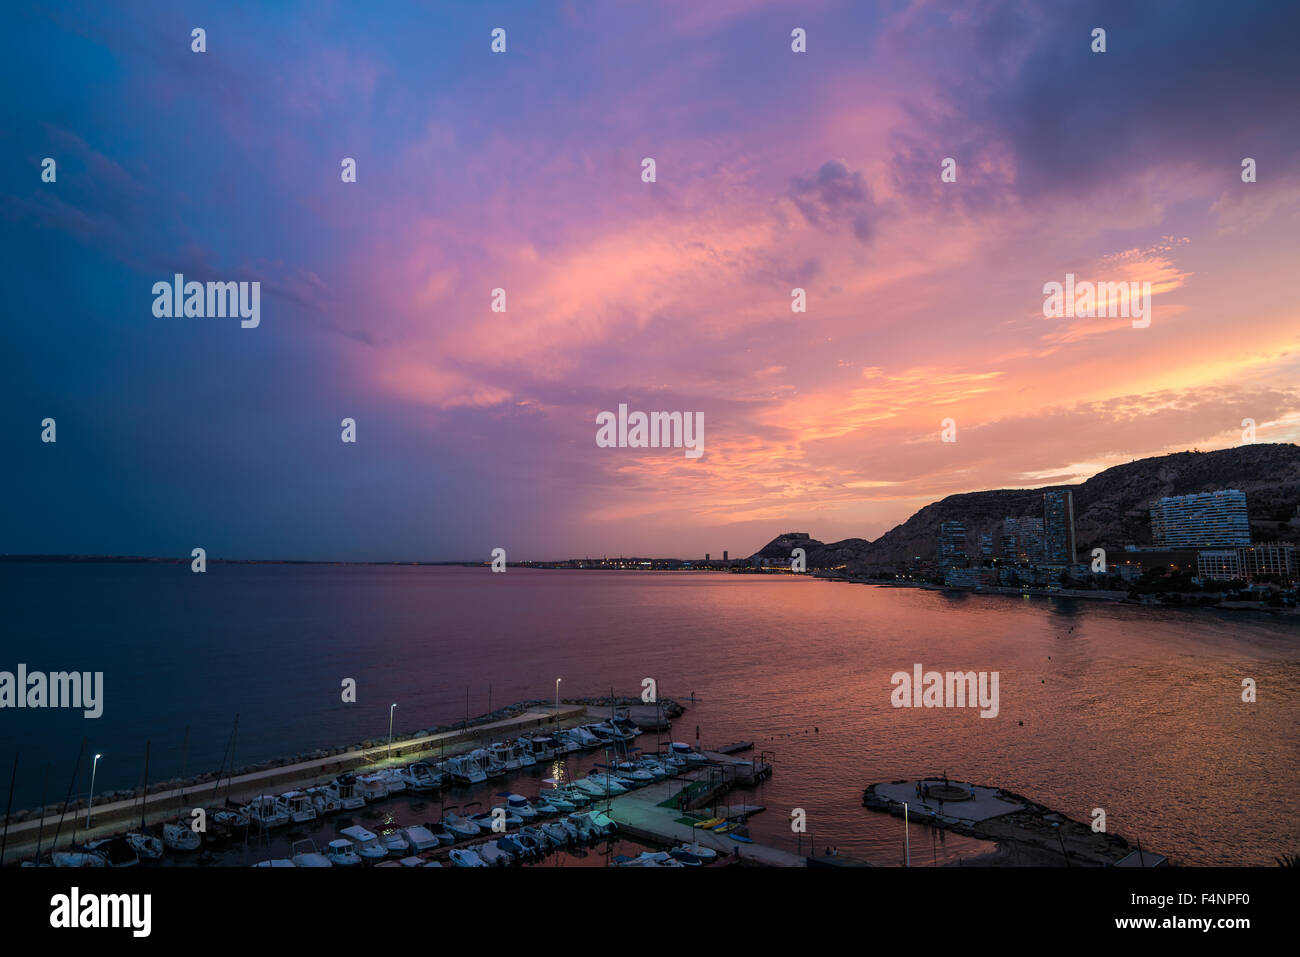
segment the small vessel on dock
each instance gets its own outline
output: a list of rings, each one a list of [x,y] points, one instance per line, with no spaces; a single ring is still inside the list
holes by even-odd
[[[466,785],[480,784],[487,780],[487,774],[467,755],[448,759],[445,766],[455,783]]]
[[[360,865],[361,859],[351,841],[345,838],[339,838],[329,842],[325,854],[333,866],[355,866]]]
[[[164,845],[159,838],[140,832],[131,832],[126,835],[126,840],[135,852],[139,860],[150,861],[161,859],[164,852]]]
[[[364,807],[366,802],[364,797],[356,791],[356,776],[349,771],[337,777],[332,786],[335,790],[341,807],[345,810],[356,810]]]
[[[289,818],[292,823],[303,824],[316,819],[318,812],[306,792],[294,790],[279,796],[276,800],[276,807]]]
[[[365,828],[358,825],[342,829],[339,833],[352,842],[355,853],[364,861],[373,861],[382,860],[388,856],[388,850],[381,845],[377,836]]]
[[[262,794],[243,810],[251,823],[264,830],[284,826],[289,823],[289,816],[278,806],[276,798]],[[166,835],[164,839],[166,844]]]
[[[199,850],[202,842],[201,835],[185,824],[173,823],[163,824],[162,835],[162,841],[167,849],[178,852],[193,852]]]

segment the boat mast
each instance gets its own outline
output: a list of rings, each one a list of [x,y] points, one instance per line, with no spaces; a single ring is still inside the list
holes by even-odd
[[[19,753],[16,749],[13,770],[11,776],[11,781],[5,815],[5,820],[3,836],[0,836],[0,866],[3,866],[4,853],[7,846],[7,835],[9,819],[12,807],[12,803],[14,787],[18,765]]]
[[[53,846],[57,847],[59,834],[67,807],[70,802],[79,773],[81,763],[85,748],[86,739],[83,735],[74,772],[59,820]],[[76,814],[74,817],[72,842],[75,843],[76,825]]]
[[[147,799],[148,775],[150,752],[150,741],[147,739],[141,802],[141,830],[143,831],[145,827],[145,823]]]
[[[39,867],[41,859],[41,850],[43,834],[43,825],[45,808],[48,789],[49,765],[47,764],[45,770],[41,803],[41,814],[38,832],[38,840],[36,858],[36,863]]]
[[[231,766],[227,776],[227,781],[226,804],[229,805],[230,801],[230,792],[233,782],[233,770],[236,765],[235,752],[239,716],[237,712],[235,718],[230,748],[231,762]]]

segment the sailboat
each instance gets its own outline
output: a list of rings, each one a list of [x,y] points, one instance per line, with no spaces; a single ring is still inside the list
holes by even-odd
[[[162,840],[167,849],[179,852],[191,852],[196,851],[200,848],[202,841],[200,834],[187,825],[176,823],[165,823],[162,830]]]

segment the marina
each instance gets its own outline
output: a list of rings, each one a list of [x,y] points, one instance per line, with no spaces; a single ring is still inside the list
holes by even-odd
[[[718,863],[802,866],[802,857],[753,841],[744,822],[762,806],[731,802],[730,791],[765,780],[773,770],[762,755],[743,757],[748,741],[715,751],[664,740],[652,751],[632,743],[647,732],[631,718],[634,713],[658,730],[669,730],[664,713],[680,713],[679,706],[619,707],[611,696],[609,707],[511,705],[511,717],[470,723],[461,728],[287,764],[99,805],[82,819],[81,809],[6,824],[6,862],[23,866],[122,867],[156,863],[271,867],[428,866],[482,867],[540,863],[563,851],[580,860],[591,846],[602,844],[607,866],[679,867]],[[579,778],[584,751],[594,759]],[[424,813],[432,818],[416,824],[412,817]]]

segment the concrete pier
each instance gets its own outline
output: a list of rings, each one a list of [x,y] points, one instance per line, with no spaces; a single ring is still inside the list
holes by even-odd
[[[661,781],[616,797],[610,801],[607,813],[618,825],[619,833],[650,843],[669,847],[698,841],[702,845],[714,849],[718,855],[718,862],[737,861],[777,867],[807,867],[807,859],[795,853],[756,843],[736,842],[727,836],[681,823],[682,812],[673,807],[659,806],[680,793],[687,778]]]
[[[262,794],[272,795],[328,782],[347,771],[366,772],[389,767],[403,767],[423,758],[434,757],[455,745],[461,751],[541,728],[552,730],[587,720],[587,709],[580,705],[563,705],[559,708],[538,706],[511,718],[394,742],[390,760],[387,745],[351,751],[324,758],[274,767],[221,780],[214,793],[214,781],[149,793],[144,808],[145,826],[187,817],[194,807],[223,807],[227,794],[232,802],[245,805]],[[94,806],[91,816],[93,828],[85,830],[86,809],[68,811],[59,830],[59,815],[46,815],[43,830],[38,817],[9,825],[5,858],[7,864],[35,854],[39,837],[42,854],[72,845],[74,832],[78,844],[140,828],[142,800],[138,797]],[[58,848],[53,843],[56,828],[59,832]]]

